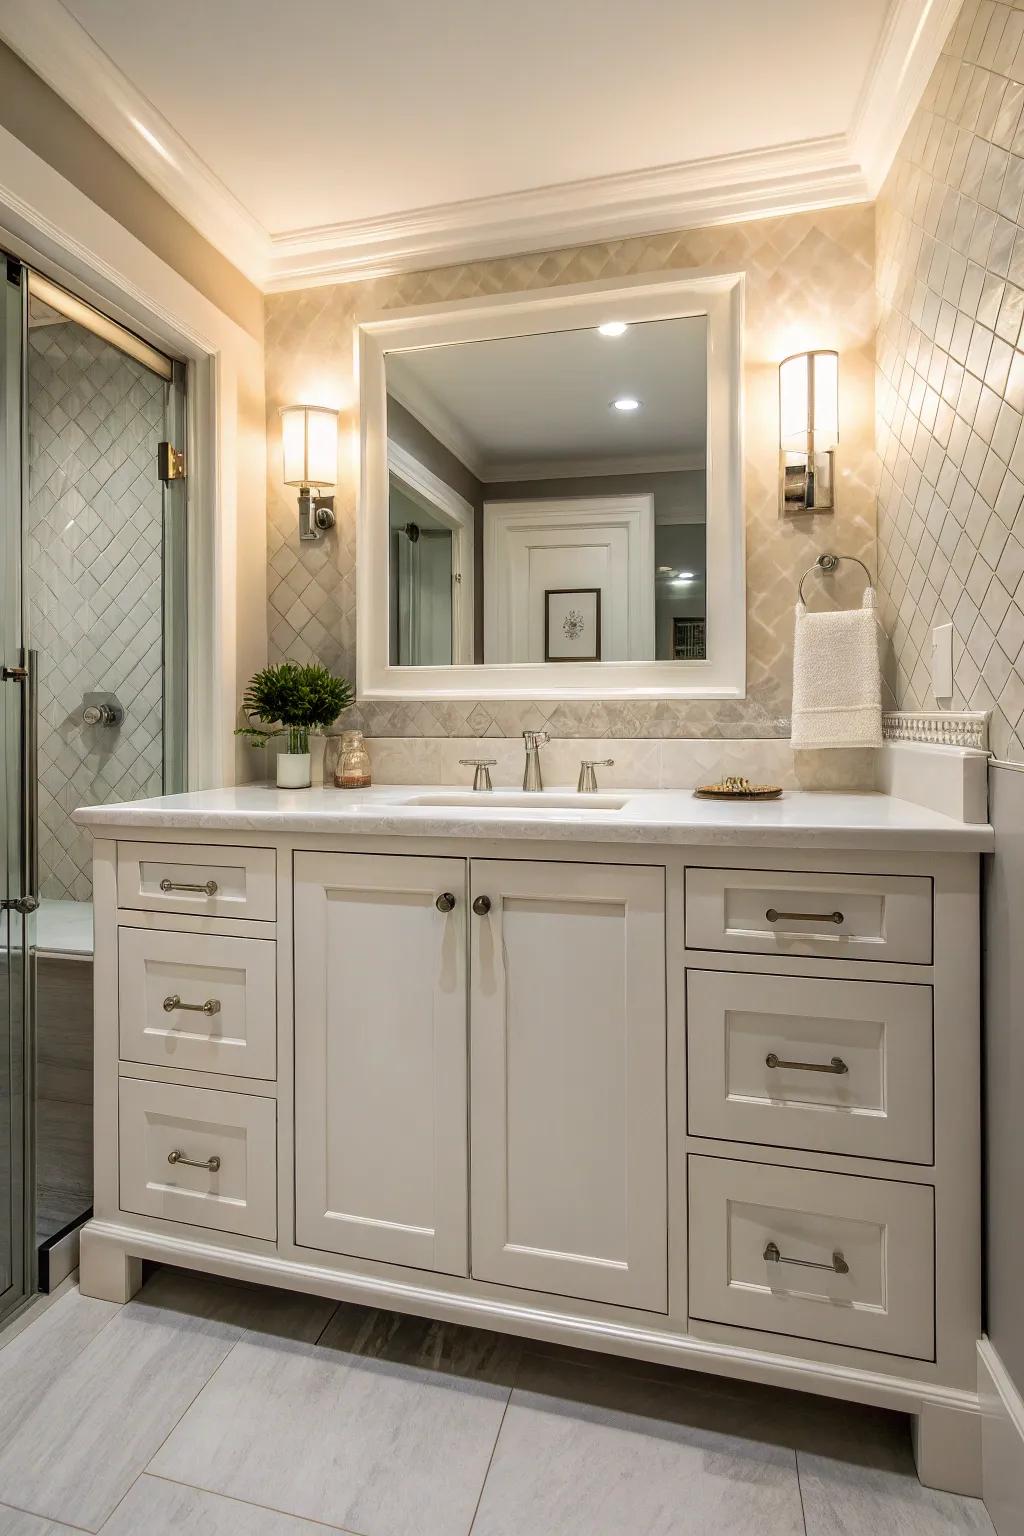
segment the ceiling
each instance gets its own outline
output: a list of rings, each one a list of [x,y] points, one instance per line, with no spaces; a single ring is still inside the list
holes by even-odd
[[[705,459],[706,403],[706,320],[701,317],[632,324],[618,337],[603,337],[592,329],[571,330],[391,353],[386,356],[387,389],[484,482],[553,475],[703,468]],[[611,403],[624,395],[638,399],[640,409],[620,413]]]
[[[630,0],[520,0],[514,5],[458,0],[164,0],[0,0],[0,34],[208,237],[261,284],[270,288],[367,275],[482,255],[872,197],[923,87],[956,9],[958,0],[715,0]]]

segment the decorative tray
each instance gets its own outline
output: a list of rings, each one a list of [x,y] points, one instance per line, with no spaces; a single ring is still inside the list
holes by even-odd
[[[697,786],[694,792],[695,796],[703,798],[743,800],[755,800],[780,798],[783,792],[780,786],[752,784],[747,778],[736,776],[730,776],[715,784]]]

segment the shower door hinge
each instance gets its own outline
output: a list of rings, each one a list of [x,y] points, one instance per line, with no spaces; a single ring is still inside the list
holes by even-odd
[[[0,678],[5,681],[15,681],[22,682],[27,680],[29,675],[28,668],[21,666],[10,667],[4,666],[0,670]]]
[[[186,478],[185,456],[183,452],[175,449],[169,441],[163,441],[158,446],[158,477],[164,484]]]

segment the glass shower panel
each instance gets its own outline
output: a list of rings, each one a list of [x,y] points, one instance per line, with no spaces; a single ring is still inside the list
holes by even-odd
[[[23,559],[26,632],[38,658],[37,767],[40,908],[35,918],[37,1237],[43,1244],[87,1213],[92,1200],[92,840],[70,817],[77,806],[158,795],[177,783],[184,702],[178,674],[165,665],[184,651],[183,512],[158,478],[158,446],[168,435],[168,420],[181,415],[181,378],[155,371],[102,334],[62,312],[58,292],[33,287],[28,316],[26,405],[28,460]]]
[[[0,252],[0,664],[4,670],[0,684],[0,994],[0,1319],[18,1307],[33,1286],[32,1251],[26,1239],[26,1213],[31,1209],[29,1065],[29,1007],[24,916],[18,909],[27,893],[27,864],[24,738],[27,694],[21,626],[21,542],[23,271]]]

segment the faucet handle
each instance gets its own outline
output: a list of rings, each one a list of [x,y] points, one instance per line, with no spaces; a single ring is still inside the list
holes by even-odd
[[[598,788],[595,770],[597,766],[614,766],[614,759],[608,759],[599,760],[581,760],[577,789],[578,793],[596,792]]]
[[[522,733],[525,746],[527,750],[535,750],[541,746],[547,744],[550,740],[549,732],[546,730],[528,731]]]
[[[460,759],[460,765],[474,767],[473,791],[490,791],[493,787],[489,769],[497,764],[495,759]]]

